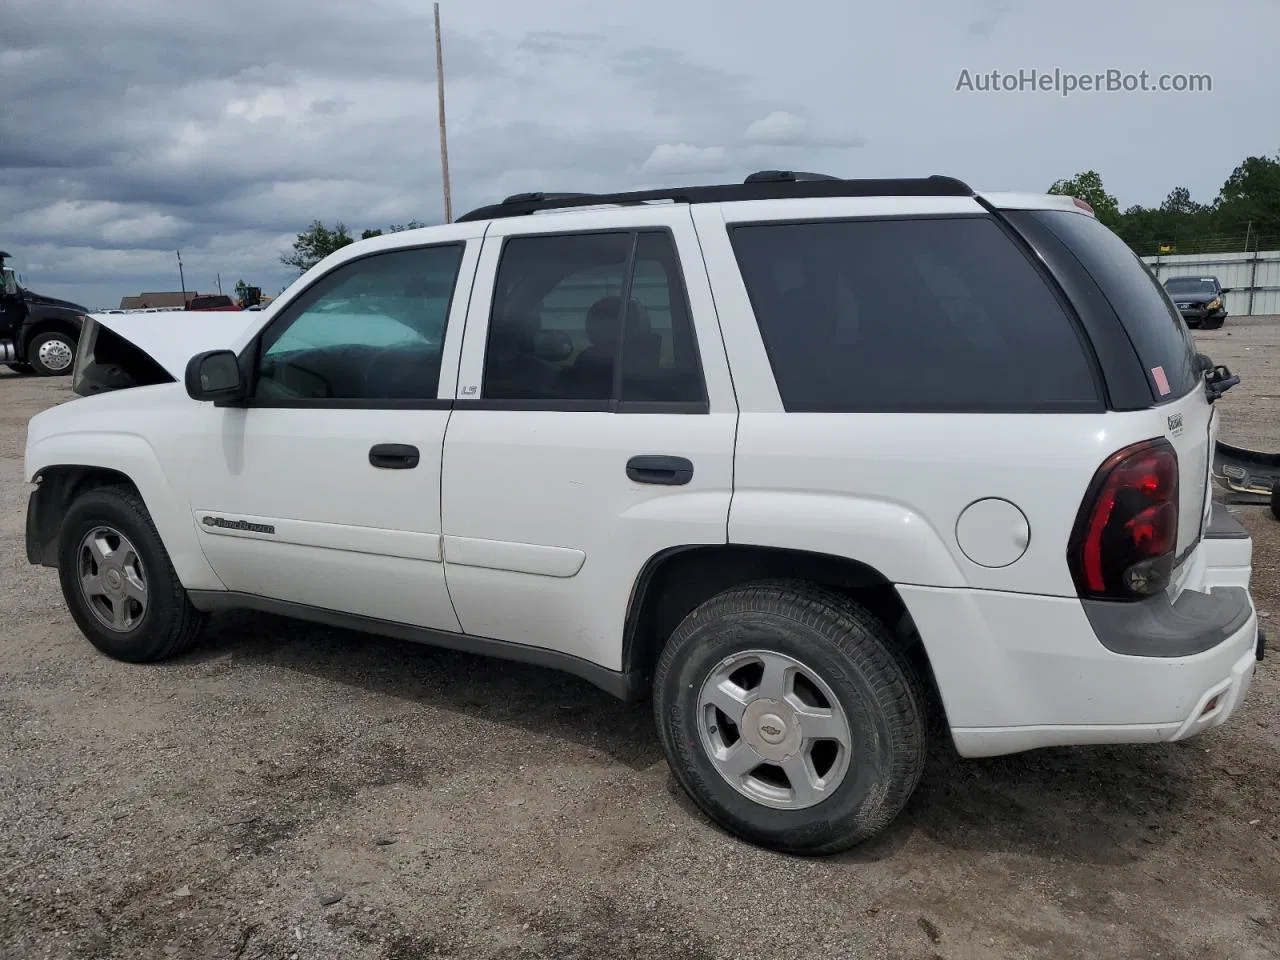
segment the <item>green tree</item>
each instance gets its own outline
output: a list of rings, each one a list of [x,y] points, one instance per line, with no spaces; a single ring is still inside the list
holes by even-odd
[[[1092,207],[1099,221],[1114,229],[1119,223],[1121,216],[1117,199],[1106,192],[1100,174],[1093,170],[1087,170],[1073,177],[1056,181],[1047,191],[1052,194],[1071,196],[1084,201]]]
[[[1161,212],[1184,216],[1194,215],[1203,211],[1204,207],[1192,200],[1188,188],[1179,186],[1173,189],[1162,203],[1160,208]]]
[[[318,220],[314,220],[306,231],[299,233],[293,245],[293,252],[280,255],[282,264],[294,267],[302,274],[335,251],[353,242],[354,238],[349,233],[345,224],[339,222],[331,229]]]
[[[1252,232],[1271,235],[1280,234],[1280,154],[1275,158],[1250,156],[1234,169],[1221,188],[1216,202],[1223,221],[1242,225],[1252,221]]]

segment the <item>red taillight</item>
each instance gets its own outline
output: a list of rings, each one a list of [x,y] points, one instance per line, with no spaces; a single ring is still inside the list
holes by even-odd
[[[1095,213],[1094,208],[1087,202],[1077,197],[1071,197],[1075,206],[1091,214]]]
[[[1134,600],[1155,594],[1167,586],[1172,572],[1178,529],[1178,462],[1176,452],[1166,440],[1158,439],[1129,446],[1109,457],[1095,474],[1080,510],[1069,548],[1069,563],[1078,592],[1083,597]]]

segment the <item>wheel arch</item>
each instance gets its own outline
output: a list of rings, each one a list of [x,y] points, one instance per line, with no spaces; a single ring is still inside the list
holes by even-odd
[[[65,333],[78,342],[80,334],[80,326],[75,319],[57,314],[29,316],[24,322],[21,336],[24,356],[32,340],[44,332],[60,332]]]
[[[202,552],[188,506],[174,491],[147,441],[135,434],[105,433],[55,434],[28,446],[25,473],[36,486],[29,499],[27,521],[28,560],[34,564],[56,566],[56,542],[67,507],[84,491],[106,485],[126,485],[136,491],[148,511],[182,585],[188,589],[225,590]]]
[[[748,583],[771,580],[798,580],[831,588],[851,597],[884,623],[919,669],[934,709],[943,710],[926,649],[906,606],[893,583],[873,566],[851,558],[797,549],[736,544],[678,546],[661,551],[648,560],[634,582],[624,624],[622,657],[623,671],[639,679],[634,688],[644,691],[665,643],[678,624],[699,605],[722,591]]]
[[[28,562],[34,565],[57,567],[57,544],[62,519],[71,503],[86,491],[107,486],[127,486],[137,492],[137,488],[125,473],[109,468],[79,464],[56,464],[38,471],[32,479],[36,486],[30,497],[26,521],[26,547]]]

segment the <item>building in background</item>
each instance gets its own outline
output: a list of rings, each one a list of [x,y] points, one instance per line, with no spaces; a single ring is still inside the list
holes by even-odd
[[[131,310],[152,308],[173,309],[184,309],[187,303],[197,296],[207,296],[193,291],[187,291],[185,295],[179,291],[169,292],[144,292],[136,296],[127,296],[122,298],[119,309],[126,310]]]

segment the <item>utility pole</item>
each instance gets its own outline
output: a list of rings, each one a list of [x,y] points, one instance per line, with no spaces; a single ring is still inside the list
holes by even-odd
[[[217,275],[217,285],[218,291],[220,295],[223,293],[221,281],[220,276],[220,272]]]
[[[444,79],[439,2],[435,2],[434,7],[435,41],[438,97],[438,115],[445,218],[446,223],[452,223],[451,198],[446,129]]]
[[[186,305],[186,296],[185,281],[183,271],[183,264],[181,258],[180,249],[176,251],[177,255],[177,259],[180,275],[180,280],[184,309]]]

